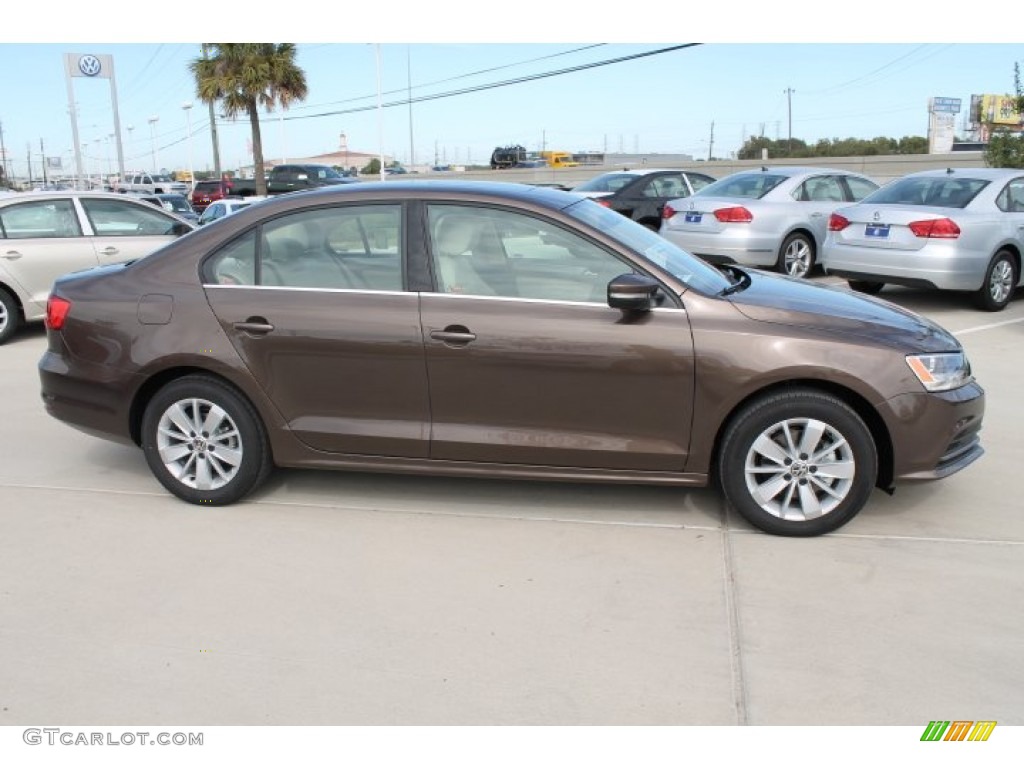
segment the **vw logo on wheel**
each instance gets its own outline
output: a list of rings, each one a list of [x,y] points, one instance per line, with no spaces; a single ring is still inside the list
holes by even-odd
[[[78,67],[82,74],[91,77],[98,75],[101,71],[101,62],[95,55],[82,55],[78,62]]]

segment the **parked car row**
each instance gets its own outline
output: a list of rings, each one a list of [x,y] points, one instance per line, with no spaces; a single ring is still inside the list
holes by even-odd
[[[862,174],[823,167],[762,167],[758,170],[740,171],[718,181],[698,172],[657,169],[627,170],[605,173],[571,189],[660,233],[667,240],[712,264],[737,264],[772,269],[797,278],[809,277],[817,268],[846,279],[853,290],[876,294],[887,284],[972,293],[979,307],[993,312],[1005,308],[1024,279],[1021,261],[1024,250],[1024,171],[1016,169],[958,169],[932,170],[905,176],[882,187]]]

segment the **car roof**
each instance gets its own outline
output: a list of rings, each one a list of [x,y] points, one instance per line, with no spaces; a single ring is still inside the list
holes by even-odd
[[[35,192],[17,192],[0,196],[0,200],[6,201],[11,198],[22,200],[49,199],[59,197],[84,197],[120,200],[130,200],[141,202],[141,194],[128,194],[98,191],[76,190],[48,190]]]
[[[959,178],[966,177],[980,179],[994,180],[1024,176],[1024,169],[997,168],[951,167],[944,169],[935,169],[908,174],[903,178],[912,177],[942,177]]]
[[[830,174],[865,176],[865,174],[855,171],[827,167],[811,166],[760,166],[762,167],[742,170],[736,172],[732,175],[745,174],[768,173],[791,177],[803,175]]]

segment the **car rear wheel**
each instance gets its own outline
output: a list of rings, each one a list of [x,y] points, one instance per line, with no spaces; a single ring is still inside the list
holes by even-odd
[[[976,300],[980,308],[987,311],[1000,311],[1006,307],[1013,295],[1018,281],[1018,270],[1016,262],[1012,254],[1005,250],[997,253],[991,261],[986,271],[982,286],[976,295]]]
[[[18,305],[13,296],[4,289],[0,289],[0,344],[5,343],[15,332],[20,324],[20,313]]]
[[[271,453],[265,431],[259,417],[247,400],[230,387],[209,376],[193,375],[173,381],[158,392],[146,407],[142,424],[143,450],[151,470],[162,485],[173,494],[193,504],[224,505],[241,499],[264,481],[272,468]]]
[[[785,239],[780,249],[777,266],[780,271],[792,277],[803,278],[808,277],[813,269],[815,261],[814,247],[813,243],[806,235],[799,233],[793,233]]]
[[[827,533],[844,525],[861,510],[873,489],[877,474],[877,452],[870,431],[852,408],[834,396],[811,390],[797,390],[760,397],[741,410],[732,420],[723,439],[718,468],[722,488],[728,503],[753,525],[769,533],[787,536],[811,536]]]
[[[885,283],[881,282],[850,280],[848,282],[850,289],[856,292],[872,295],[878,294],[884,287]]]

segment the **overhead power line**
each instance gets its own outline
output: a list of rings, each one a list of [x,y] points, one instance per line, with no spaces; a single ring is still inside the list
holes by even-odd
[[[433,94],[391,101],[380,105],[381,109],[452,97],[524,83],[610,65],[671,52],[701,45],[701,43],[688,43],[581,65],[474,86]],[[287,121],[319,118],[375,110],[379,106],[375,104],[365,106],[305,115],[285,116],[281,119]]]

